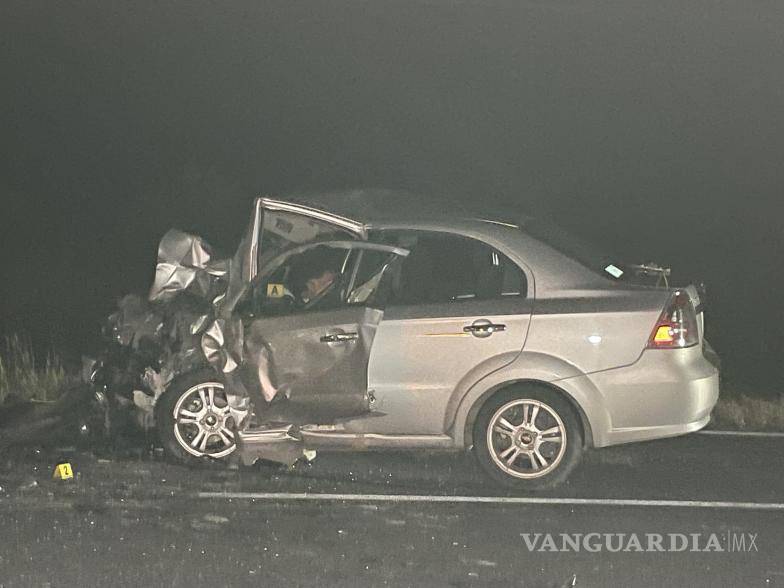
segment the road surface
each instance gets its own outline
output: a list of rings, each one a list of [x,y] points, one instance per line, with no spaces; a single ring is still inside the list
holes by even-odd
[[[114,457],[66,448],[17,448],[0,455],[0,586],[527,586],[784,586],[784,439],[699,435],[612,448],[589,452],[566,486],[539,495],[504,491],[485,480],[470,455],[430,453],[320,454],[312,465],[286,471],[267,466],[238,470],[173,466],[156,454],[126,454]],[[647,551],[646,537],[659,535],[667,548],[670,534],[689,538],[686,551]],[[73,481],[51,480],[52,469],[59,460],[69,460],[77,476]],[[627,544],[634,534],[645,550],[614,551],[618,540]],[[713,534],[724,550],[692,551],[692,540],[702,549]],[[560,550],[539,549],[548,533]],[[561,534],[577,538],[579,550],[571,543],[561,544]]]

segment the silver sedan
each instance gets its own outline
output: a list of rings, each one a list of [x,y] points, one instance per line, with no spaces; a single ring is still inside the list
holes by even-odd
[[[285,462],[313,455],[314,450],[472,449],[485,472],[501,483],[533,488],[549,487],[565,479],[585,449],[688,433],[706,426],[719,393],[717,361],[704,336],[703,310],[697,287],[671,287],[668,270],[657,266],[624,265],[542,221],[513,214],[485,214],[430,205],[392,193],[359,191],[349,193],[256,200],[248,230],[232,261],[216,265],[191,242],[185,257],[173,264],[163,245],[151,301],[164,300],[181,290],[209,292],[212,279],[228,284],[214,299],[215,315],[194,325],[203,362],[186,371],[171,370],[171,377],[155,395],[155,422],[168,454],[178,459],[271,459]]]

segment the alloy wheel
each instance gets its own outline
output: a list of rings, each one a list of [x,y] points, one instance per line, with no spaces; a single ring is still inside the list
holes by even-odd
[[[556,468],[564,456],[567,444],[566,428],[562,419],[554,409],[542,401],[534,399],[515,399],[499,407],[490,419],[487,429],[487,444],[491,458],[497,467],[510,476],[526,479],[538,478],[548,474]]]
[[[177,441],[186,452],[197,457],[222,458],[232,453],[236,448],[234,419],[231,415],[223,384],[216,382],[204,382],[191,387],[181,395],[173,409],[174,423],[174,434]]]

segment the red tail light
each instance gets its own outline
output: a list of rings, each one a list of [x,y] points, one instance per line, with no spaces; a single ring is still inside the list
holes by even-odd
[[[650,337],[648,348],[661,349],[671,349],[688,347],[698,344],[699,340],[698,328],[695,311],[687,293],[680,291],[675,292],[655,326]]]

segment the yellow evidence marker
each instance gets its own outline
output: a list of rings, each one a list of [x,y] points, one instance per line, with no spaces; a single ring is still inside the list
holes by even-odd
[[[266,294],[268,298],[282,298],[285,293],[285,289],[283,284],[269,283],[267,285],[267,294]]]
[[[72,468],[70,463],[65,463],[57,464],[54,471],[53,478],[55,479],[66,480],[71,479],[74,477]]]

